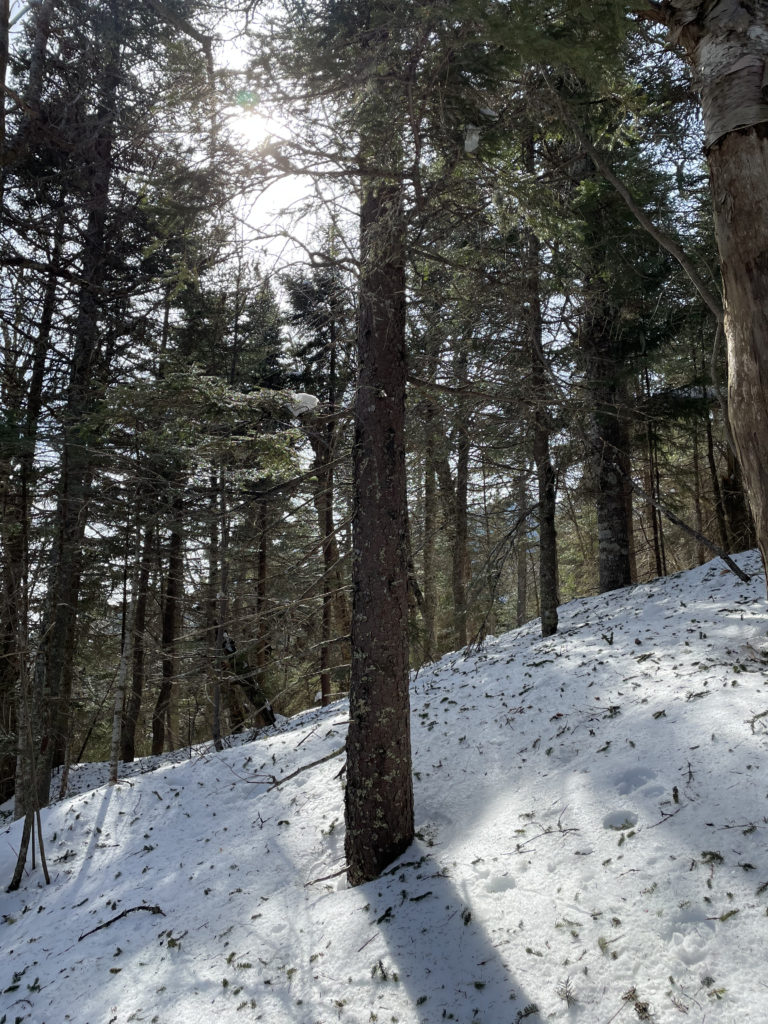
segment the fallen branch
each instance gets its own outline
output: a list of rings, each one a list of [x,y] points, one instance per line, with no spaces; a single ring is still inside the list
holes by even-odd
[[[757,721],[768,717],[768,710],[756,714],[750,719],[746,720],[750,725],[752,733],[755,734],[755,724]]]
[[[343,746],[332,752],[314,761],[299,768],[281,779],[276,779],[267,792],[298,776],[300,774],[334,758],[344,753],[346,749],[346,745]]]
[[[112,924],[125,917],[129,914],[136,911],[148,911],[154,915],[158,915],[166,916],[159,906],[140,905],[134,907],[128,908],[109,920],[86,932],[79,936],[78,941],[82,941],[86,937],[100,930],[108,927]]]
[[[646,829],[654,828],[664,823],[672,818],[680,812],[687,805],[683,804],[674,811],[667,813],[662,812],[663,816],[660,820],[646,827]]]
[[[634,481],[629,475],[624,474],[629,486],[642,500],[650,504],[660,512],[670,521],[708,548],[722,559],[735,575],[745,583],[749,583],[751,579],[720,547],[686,523],[660,502],[646,493],[641,486]]]
[[[346,873],[347,867],[345,867],[325,876],[322,876],[304,883],[304,887],[307,887],[323,881],[338,877]]]

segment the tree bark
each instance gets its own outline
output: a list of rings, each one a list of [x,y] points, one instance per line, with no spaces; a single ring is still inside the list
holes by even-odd
[[[456,414],[456,467],[454,532],[452,558],[452,587],[454,610],[454,643],[457,650],[467,646],[467,600],[466,596],[468,556],[468,497],[470,445],[468,415],[463,402],[460,398]],[[457,380],[460,387],[466,383],[468,361],[466,352],[460,352],[456,358]]]
[[[436,572],[436,543],[438,508],[435,462],[435,452],[436,446],[434,405],[428,398],[425,411],[424,495],[423,512],[423,550],[422,554],[424,578],[423,633],[422,659],[425,664],[435,660],[437,648],[437,600],[435,576]]]
[[[764,72],[768,63],[768,3],[764,0],[722,0],[718,3],[672,0],[660,5],[650,4],[654,17],[667,24],[672,41],[681,43],[700,83],[706,155],[709,165],[716,238],[720,256],[725,300],[725,329],[728,351],[730,424],[752,511],[764,568],[768,567],[768,341],[768,91]]]
[[[161,684],[152,718],[152,737],[151,754],[160,755],[170,739],[168,728],[174,678],[177,674],[177,644],[180,627],[183,592],[184,545],[183,536],[183,496],[180,490],[172,498],[172,518],[168,548],[168,564],[163,597],[162,620],[162,671]]]
[[[35,671],[35,690],[40,709],[40,755],[38,759],[38,789],[40,807],[48,802],[51,768],[63,763],[67,741],[76,636],[76,624],[82,569],[82,548],[91,487],[92,459],[87,421],[99,388],[93,376],[103,334],[101,321],[106,275],[106,235],[113,164],[114,129],[120,73],[120,36],[117,3],[112,0],[102,42],[106,49],[101,84],[97,126],[89,143],[87,214],[81,256],[80,285],[74,331],[74,345],[64,415],[64,432],[61,476],[58,493],[57,530],[47,601]]]
[[[144,533],[136,604],[132,658],[132,684],[127,699],[121,726],[121,746],[120,759],[124,762],[131,762],[135,759],[136,733],[141,708],[145,679],[145,640],[149,583],[153,556],[154,530],[152,526],[147,526]]]
[[[628,585],[632,580],[629,531],[627,520],[627,499],[622,461],[626,461],[628,438],[620,410],[620,368],[615,353],[614,318],[599,296],[591,296],[587,287],[586,307],[580,334],[581,346],[585,361],[585,383],[589,394],[590,416],[589,440],[591,473],[595,494],[598,534],[599,591],[606,592]]]
[[[383,868],[407,848],[415,835],[410,736],[406,522],[405,407],[405,234],[400,183],[364,181],[361,209],[361,258],[358,336],[358,382],[355,405],[352,659],[350,693],[350,723],[347,742],[346,849],[348,881],[354,886],[378,877]]]

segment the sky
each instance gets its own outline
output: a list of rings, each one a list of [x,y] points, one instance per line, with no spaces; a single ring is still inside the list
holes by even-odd
[[[541,640],[536,620],[471,652],[452,654],[412,675],[411,688],[417,839],[380,880],[350,890],[344,876],[343,747],[348,713],[346,702],[304,713],[216,753],[209,745],[123,766],[118,786],[105,786],[105,765],[75,768],[71,796],[42,812],[51,886],[29,865],[19,892],[0,894],[0,1021],[36,1024],[218,1023],[386,1024],[517,1024],[528,1022],[754,1024],[764,1021],[768,984],[768,617],[758,554],[753,551],[736,559],[754,578],[743,584],[718,560],[685,573],[563,606],[558,635]],[[6,824],[0,836],[0,879],[11,880],[21,824]]]

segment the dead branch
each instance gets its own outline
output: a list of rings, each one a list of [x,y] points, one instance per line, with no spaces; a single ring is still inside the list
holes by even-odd
[[[332,752],[318,759],[299,768],[281,779],[276,779],[266,792],[268,792],[308,770],[332,759],[344,753],[346,749],[346,745],[343,746]]]
[[[125,917],[129,914],[136,911],[148,911],[154,915],[158,915],[166,916],[159,906],[140,905],[134,907],[128,908],[109,920],[86,932],[79,936],[78,941],[82,941],[86,937],[100,930],[108,927],[112,924]]]

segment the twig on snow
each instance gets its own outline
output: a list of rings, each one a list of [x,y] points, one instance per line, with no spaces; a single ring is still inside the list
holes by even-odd
[[[266,792],[268,792],[288,781],[296,777],[303,772],[330,760],[344,753],[346,749],[346,745],[343,746],[320,758],[299,768],[281,779],[276,779]]]
[[[330,874],[313,879],[304,883],[304,887],[308,887],[317,883],[341,876],[347,871],[347,866]]]
[[[129,914],[136,911],[148,911],[154,915],[158,915],[166,916],[159,906],[141,905],[123,910],[120,914],[86,932],[79,936],[78,941],[82,941],[86,937],[100,930],[108,927],[112,924],[125,917]]]

